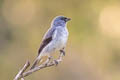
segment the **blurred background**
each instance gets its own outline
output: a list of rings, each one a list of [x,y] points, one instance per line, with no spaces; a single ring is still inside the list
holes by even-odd
[[[13,79],[17,73],[23,66],[25,64],[26,60],[30,60],[30,62],[33,62],[34,58],[37,56],[37,52],[40,45],[41,40],[43,36],[46,31],[50,26],[51,21],[55,16],[62,15],[72,18],[72,20],[68,23],[68,27],[70,35],[66,49],[66,55],[62,63],[56,67],[54,67],[46,68],[36,72],[33,74],[25,78],[25,80],[120,80],[120,0],[58,0],[60,1],[54,0],[0,0],[0,80],[13,80]],[[57,52],[58,54],[54,56],[57,56],[60,53]]]

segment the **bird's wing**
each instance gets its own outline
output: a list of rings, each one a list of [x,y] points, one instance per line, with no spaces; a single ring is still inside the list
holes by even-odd
[[[45,35],[42,42],[38,51],[38,55],[39,55],[45,46],[49,44],[54,37],[55,37],[56,33],[57,30],[54,28],[55,29],[51,28],[50,28]]]

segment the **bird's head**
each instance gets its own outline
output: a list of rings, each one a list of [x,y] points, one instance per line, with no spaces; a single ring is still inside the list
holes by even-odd
[[[52,25],[55,26],[63,26],[64,27],[68,21],[72,20],[71,19],[63,16],[58,16],[54,18],[52,22]]]

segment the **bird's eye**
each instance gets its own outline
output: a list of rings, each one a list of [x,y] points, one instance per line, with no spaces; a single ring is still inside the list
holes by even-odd
[[[63,17],[60,19],[65,21],[67,18],[65,17]]]

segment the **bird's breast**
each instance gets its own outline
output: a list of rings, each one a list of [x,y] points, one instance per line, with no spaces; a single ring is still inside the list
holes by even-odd
[[[64,47],[65,47],[68,37],[68,33],[67,29],[60,29],[62,30],[58,30],[57,33],[55,40],[55,44],[54,47],[58,49],[60,49]]]

